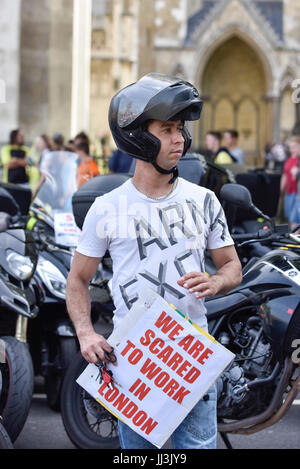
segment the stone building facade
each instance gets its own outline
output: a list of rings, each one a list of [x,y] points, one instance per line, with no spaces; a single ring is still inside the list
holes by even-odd
[[[240,144],[246,151],[248,164],[259,165],[261,153],[266,144],[289,136],[300,119],[299,105],[300,97],[300,2],[293,0],[51,0],[0,0],[2,15],[0,33],[0,84],[6,84],[6,103],[1,103],[1,85],[0,90],[0,142],[6,141],[9,128],[21,126],[29,139],[43,132],[62,131],[68,138],[83,129],[89,132],[92,138],[100,133],[108,133],[107,112],[111,96],[120,88],[153,71],[178,75],[195,84],[204,100],[203,114],[199,122],[191,126],[195,150],[202,146],[206,131],[236,128],[240,134]]]

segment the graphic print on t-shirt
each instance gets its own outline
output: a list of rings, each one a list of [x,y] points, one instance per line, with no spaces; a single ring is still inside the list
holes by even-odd
[[[182,298],[187,294],[180,289],[175,287],[176,283],[173,278],[168,275],[170,268],[170,264],[173,263],[177,272],[177,279],[189,272],[185,267],[185,260],[194,255],[193,250],[200,250],[204,251],[204,244],[201,240],[201,235],[204,236],[203,221],[205,226],[210,221],[210,230],[213,230],[219,223],[223,229],[220,233],[220,237],[224,242],[226,225],[222,219],[222,208],[213,220],[213,198],[207,193],[204,202],[203,212],[194,199],[185,199],[185,206],[190,212],[193,221],[192,225],[188,226],[186,214],[182,204],[175,202],[168,205],[162,208],[157,208],[160,232],[163,230],[165,236],[161,236],[154,228],[152,224],[143,217],[138,218],[134,218],[134,224],[140,262],[142,267],[149,255],[154,255],[150,246],[155,245],[155,253],[157,257],[157,264],[150,263],[151,270],[145,268],[141,270],[135,275],[119,286],[124,302],[129,310],[135,301],[139,298],[138,293],[131,297],[127,293],[127,289],[138,281],[138,276],[142,276],[157,293],[164,298],[166,293],[177,299]],[[178,244],[183,245],[183,251],[179,252],[172,250],[170,253],[170,247]],[[205,272],[204,260],[200,251],[199,256],[200,271]],[[177,214],[177,220],[172,222],[169,216],[172,212]],[[168,254],[164,256],[164,251],[169,249]],[[166,257],[165,261],[159,260],[163,257]],[[170,277],[170,284],[166,279]],[[152,223],[155,219],[152,215]],[[176,253],[172,259],[172,253]]]

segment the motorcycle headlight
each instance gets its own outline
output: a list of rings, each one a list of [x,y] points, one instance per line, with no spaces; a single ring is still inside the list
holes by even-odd
[[[16,276],[19,280],[25,280],[31,277],[33,273],[34,269],[34,265],[30,257],[21,255],[11,250],[7,250],[7,262],[12,274]]]
[[[65,299],[66,293],[66,279],[64,276],[54,264],[47,260],[39,257],[37,268],[37,272],[45,285],[52,294],[58,298]]]

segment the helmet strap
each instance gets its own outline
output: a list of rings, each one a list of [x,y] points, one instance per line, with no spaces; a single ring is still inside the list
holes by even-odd
[[[173,184],[177,178],[178,176],[178,170],[177,166],[173,167],[171,170],[167,170],[163,168],[161,168],[155,161],[151,161],[152,165],[154,166],[156,170],[162,174],[173,174],[172,178],[169,180],[169,184]]]

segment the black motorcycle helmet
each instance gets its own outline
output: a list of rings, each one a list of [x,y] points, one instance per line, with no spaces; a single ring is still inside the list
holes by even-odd
[[[151,163],[160,173],[167,174],[173,173],[173,178],[168,182],[173,183],[178,175],[177,167],[167,170],[157,166],[156,159],[160,149],[160,140],[147,131],[147,123],[152,120],[169,121],[181,120],[182,122],[195,120],[199,119],[202,108],[202,102],[195,87],[191,84],[178,78],[157,73],[151,73],[121,90],[112,98],[109,110],[109,124],[115,143],[121,151],[141,160]],[[183,129],[184,145],[183,156],[191,145],[191,137],[185,125]]]

